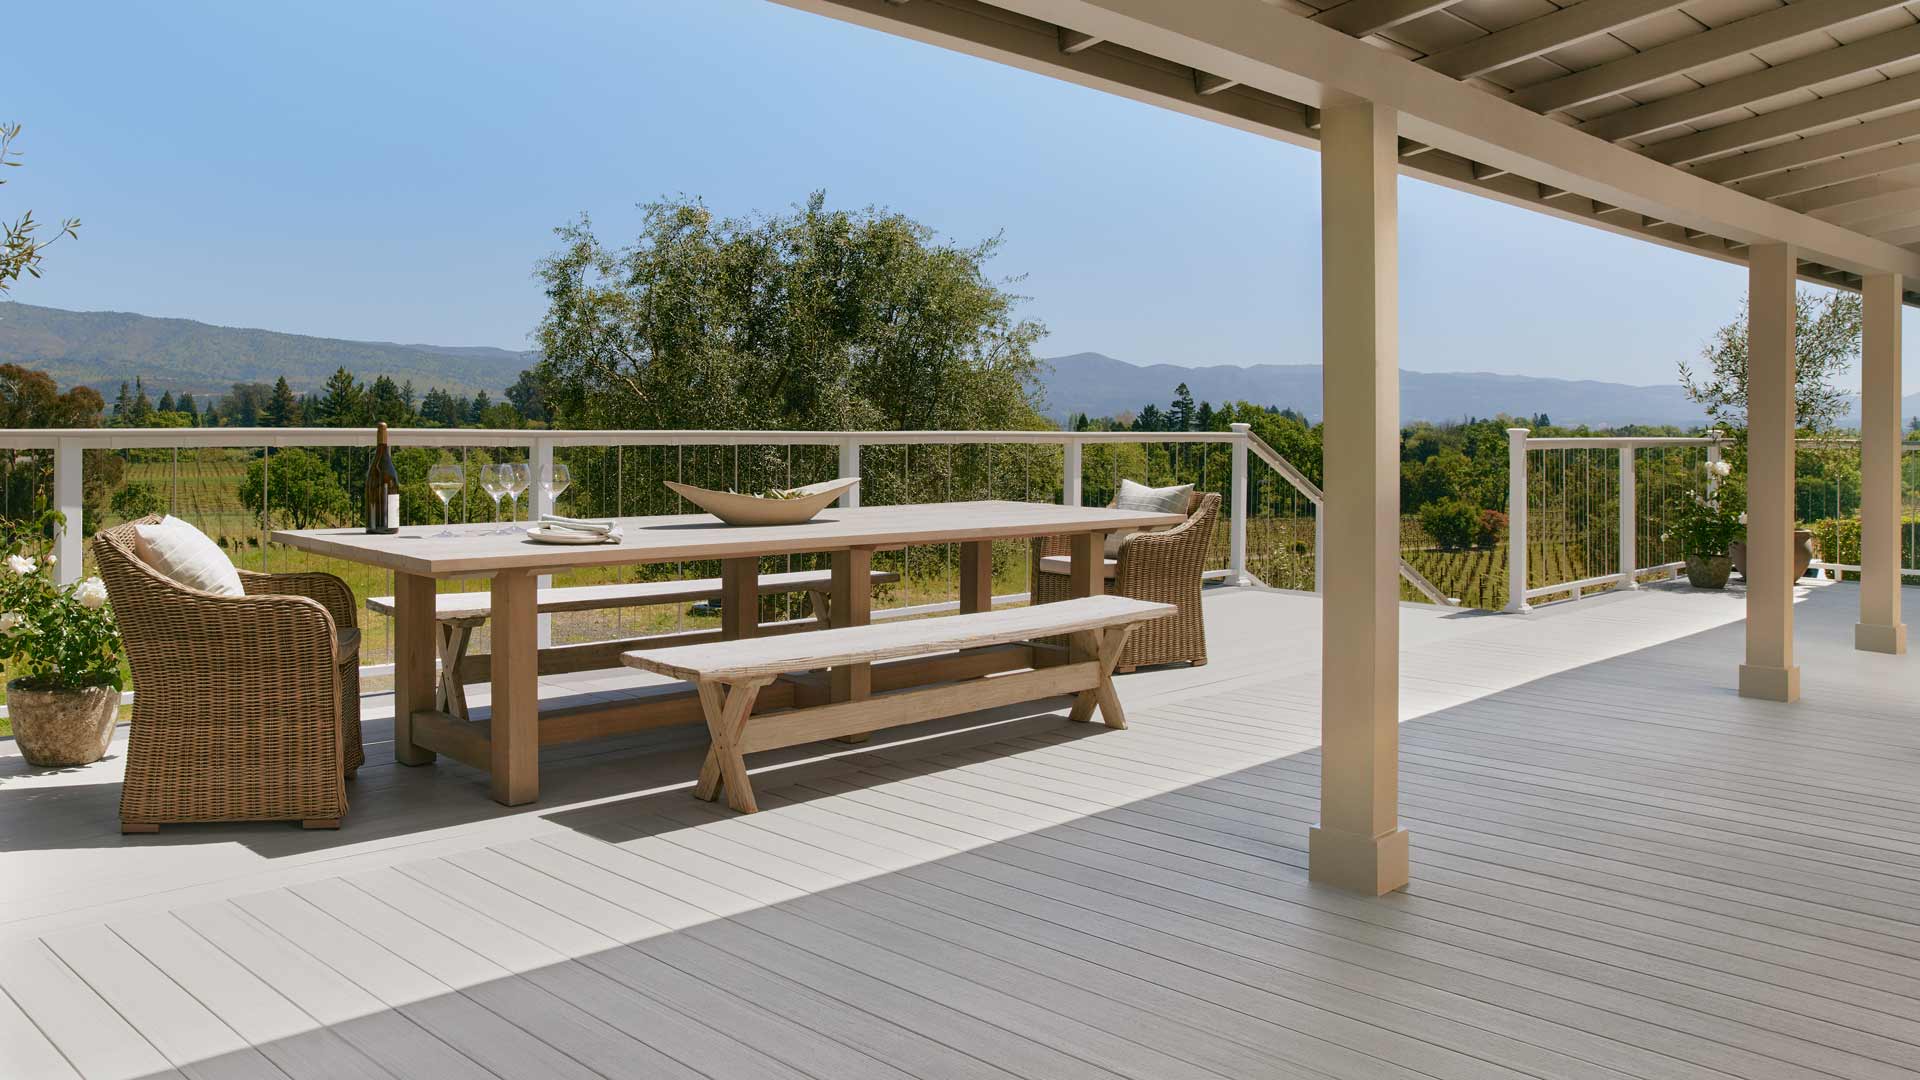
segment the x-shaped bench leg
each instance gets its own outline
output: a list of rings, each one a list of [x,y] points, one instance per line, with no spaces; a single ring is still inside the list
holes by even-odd
[[[711,743],[696,784],[695,793],[701,800],[714,801],[723,785],[729,806],[740,813],[754,813],[757,809],[739,745],[759,690],[773,680],[764,678],[733,683],[730,688],[717,681],[700,681],[696,687],[710,734]]]
[[[436,696],[438,708],[462,720],[467,719],[469,714],[460,668],[470,649],[472,635],[478,623],[467,618],[437,622],[436,641],[440,664],[440,681]]]
[[[1068,718],[1076,723],[1090,720],[1097,705],[1106,727],[1125,730],[1127,724],[1124,712],[1112,683],[1112,675],[1132,629],[1132,624],[1100,630],[1079,632],[1072,635],[1073,658],[1076,662],[1092,659],[1099,663],[1099,680],[1096,686],[1077,695]]]

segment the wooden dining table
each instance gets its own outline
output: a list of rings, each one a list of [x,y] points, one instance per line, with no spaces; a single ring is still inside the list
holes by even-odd
[[[831,557],[830,619],[833,626],[865,625],[872,619],[870,573],[874,552],[923,545],[959,545],[959,611],[985,611],[992,606],[992,543],[1070,535],[1072,592],[1083,597],[1102,591],[1103,539],[1112,531],[1172,526],[1185,519],[1177,514],[993,500],[875,507],[828,508],[806,524],[736,528],[704,514],[620,518],[618,543],[568,546],[539,543],[522,534],[478,531],[442,538],[439,525],[403,527],[397,534],[369,534],[358,528],[274,531],[272,541],[306,552],[390,570],[394,579],[394,754],[403,765],[426,765],[440,753],[489,773],[493,799],[508,806],[534,802],[539,795],[539,748],[702,720],[698,699],[692,687],[660,687],[612,702],[593,702],[540,711],[536,683],[542,671],[561,670],[568,649],[605,667],[617,666],[620,647],[637,647],[641,639],[541,650],[538,643],[537,582],[541,575],[581,569],[718,560],[722,567],[722,627],[705,635],[728,638],[760,634],[757,581],[762,558],[822,553]],[[491,715],[464,720],[436,707],[436,593],[440,579],[491,579]],[[1028,667],[1046,662],[1036,645],[892,663],[881,670],[858,664],[833,669],[822,680],[786,679],[761,695],[760,711],[792,707],[810,694],[851,701],[881,691]]]

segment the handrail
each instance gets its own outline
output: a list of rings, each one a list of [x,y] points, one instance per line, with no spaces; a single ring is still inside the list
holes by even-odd
[[[1445,606],[1460,606],[1460,599],[1447,597],[1444,593],[1403,557],[1399,559],[1399,575],[1433,603]]]
[[[638,445],[804,445],[835,446],[850,442],[868,445],[984,443],[1050,445],[1113,443],[1232,443],[1239,437],[1233,432],[1147,432],[1038,430],[800,431],[775,430],[507,429],[389,427],[389,440],[395,445],[431,446]],[[104,427],[71,429],[0,429],[0,449],[58,449],[63,443],[87,449],[303,447],[369,445],[376,435],[373,427],[303,427],[123,428]]]
[[[1318,507],[1324,505],[1324,494],[1321,488],[1310,480],[1293,465],[1256,434],[1249,431],[1247,435],[1248,444],[1257,455]]]

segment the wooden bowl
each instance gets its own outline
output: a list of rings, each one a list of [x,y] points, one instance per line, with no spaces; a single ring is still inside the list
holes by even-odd
[[[794,498],[775,499],[710,489],[669,481],[665,482],[667,487],[693,504],[732,526],[764,526],[797,524],[809,521],[846,491],[860,483],[859,478],[843,478],[792,489]]]

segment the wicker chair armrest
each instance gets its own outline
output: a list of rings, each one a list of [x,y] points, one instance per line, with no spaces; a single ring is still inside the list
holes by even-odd
[[[1189,554],[1203,560],[1211,539],[1218,501],[1218,496],[1209,495],[1199,508],[1180,524],[1161,531],[1136,531],[1124,539],[1121,545],[1118,560],[1122,573],[1130,562],[1153,553],[1155,562],[1163,564]]]
[[[1071,536],[1065,535],[1038,537],[1032,542],[1035,561],[1042,557],[1053,556],[1069,556],[1072,550]]]
[[[240,571],[242,582],[248,596],[290,596],[311,599],[322,605],[340,629],[351,628],[357,626],[357,609],[353,592],[344,580],[332,574],[321,572],[292,572],[272,574],[247,571]]]

